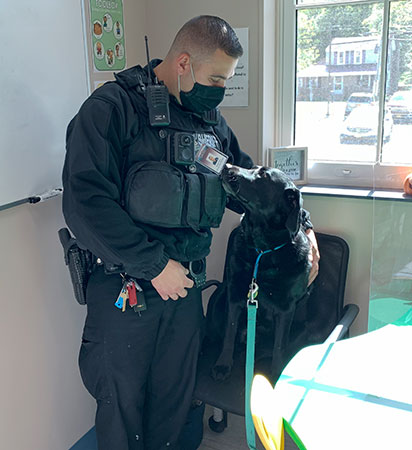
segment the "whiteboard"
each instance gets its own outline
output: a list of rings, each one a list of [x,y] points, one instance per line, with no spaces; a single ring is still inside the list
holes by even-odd
[[[42,193],[50,189],[61,187],[61,175],[65,152],[65,134],[68,123],[75,114],[88,94],[88,80],[83,33],[82,5],[81,0],[0,0],[0,40],[2,48],[0,55],[0,206],[9,203]]]

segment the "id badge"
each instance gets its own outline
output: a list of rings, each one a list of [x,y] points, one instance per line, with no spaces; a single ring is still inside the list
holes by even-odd
[[[225,166],[228,159],[228,156],[216,149],[205,144],[204,144],[197,153],[196,158],[196,162],[205,167],[216,174],[220,174]]]

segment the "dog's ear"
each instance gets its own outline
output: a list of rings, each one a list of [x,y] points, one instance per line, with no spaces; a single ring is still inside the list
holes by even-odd
[[[299,231],[299,229],[301,222],[301,218],[302,198],[299,189],[295,188],[289,188],[284,191],[284,196],[285,202],[287,206],[288,214],[286,222],[286,227],[293,236]]]

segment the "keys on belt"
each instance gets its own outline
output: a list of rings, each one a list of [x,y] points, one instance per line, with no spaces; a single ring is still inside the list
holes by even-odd
[[[128,301],[130,307],[134,308],[135,312],[139,313],[147,309],[143,290],[134,278],[124,273],[119,273],[123,280],[123,284],[117,299],[116,298],[115,306],[125,312]],[[194,282],[195,288],[202,288],[206,282],[206,262],[205,258],[200,260],[187,262],[182,262],[182,265],[189,269],[189,276]]]
[[[143,290],[142,289],[135,279],[125,274],[120,274],[123,280],[122,288],[116,301],[115,306],[125,312],[127,304],[129,301],[129,306],[133,308],[135,312],[139,313],[147,309]]]

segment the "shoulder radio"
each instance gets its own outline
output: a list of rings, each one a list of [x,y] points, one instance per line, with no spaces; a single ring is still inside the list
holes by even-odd
[[[169,96],[169,92],[166,85],[158,80],[156,76],[153,84],[152,79],[152,72],[150,64],[148,41],[147,35],[145,37],[147,61],[148,83],[146,90],[146,98],[149,115],[149,121],[151,126],[166,126],[170,125]]]

